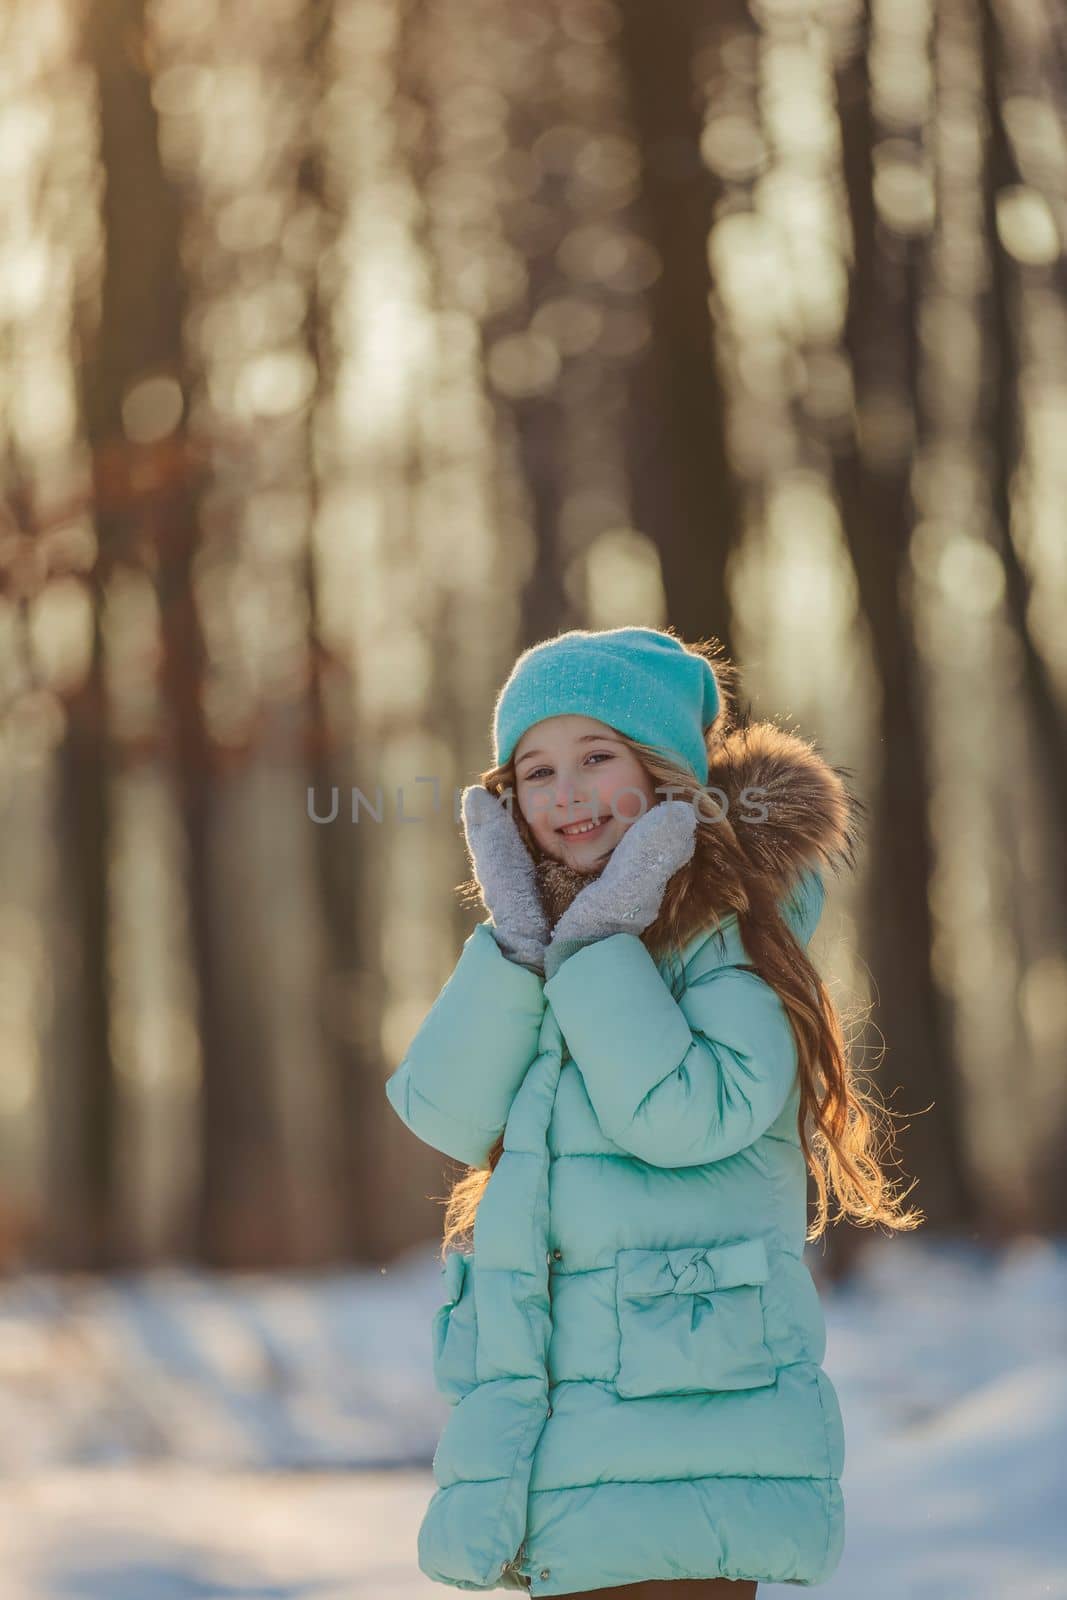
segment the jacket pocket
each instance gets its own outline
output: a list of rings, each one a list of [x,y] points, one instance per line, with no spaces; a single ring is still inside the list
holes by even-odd
[[[438,1391],[454,1405],[477,1383],[475,1368],[477,1332],[473,1274],[473,1257],[461,1251],[450,1251],[441,1268],[446,1299],[434,1314],[432,1325],[433,1376]]]
[[[713,1247],[690,1246],[661,1250],[627,1249],[617,1252],[616,1300],[620,1339],[620,1367],[614,1383],[619,1394],[628,1397],[705,1390],[735,1390],[774,1383],[777,1365],[766,1343],[761,1286],[768,1278],[767,1247],[759,1237]]]

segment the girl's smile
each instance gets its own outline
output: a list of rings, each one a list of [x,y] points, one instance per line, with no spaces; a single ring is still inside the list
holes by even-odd
[[[607,823],[603,821],[595,824],[591,820],[563,828],[559,830],[563,837],[570,840],[584,839],[600,833]]]

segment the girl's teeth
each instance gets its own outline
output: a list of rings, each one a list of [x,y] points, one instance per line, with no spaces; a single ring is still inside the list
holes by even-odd
[[[572,829],[566,829],[562,830],[566,836],[572,836],[589,831],[600,825],[596,823],[587,823],[576,827]]]

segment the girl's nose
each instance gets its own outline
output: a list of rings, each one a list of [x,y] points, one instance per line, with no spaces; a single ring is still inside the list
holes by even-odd
[[[554,790],[554,805],[550,820],[558,827],[579,816],[584,814],[587,798],[584,791],[584,785],[565,782],[561,781]]]
[[[582,782],[573,786],[570,791],[560,792],[557,797],[557,813],[560,824],[564,824],[569,820],[594,815],[602,820],[608,814],[609,808],[602,800],[596,785],[588,782]]]

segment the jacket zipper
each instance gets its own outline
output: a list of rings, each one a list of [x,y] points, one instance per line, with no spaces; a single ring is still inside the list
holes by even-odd
[[[506,1563],[502,1570],[501,1577],[510,1572],[514,1573],[521,1578],[524,1586],[528,1588],[528,1580],[517,1571],[526,1553],[526,1544],[524,1539],[512,1560]]]

